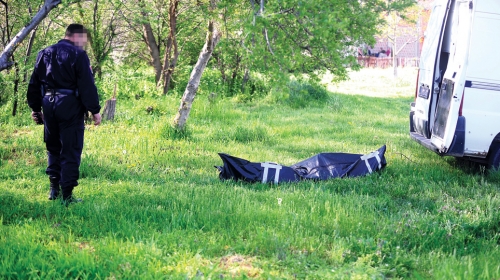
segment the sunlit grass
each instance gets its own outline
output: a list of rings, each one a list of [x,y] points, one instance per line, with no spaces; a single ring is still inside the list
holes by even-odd
[[[42,142],[43,128],[30,123],[28,111],[17,117],[2,116],[0,141],[0,278],[166,279],[263,278],[362,279],[381,278],[495,279],[500,277],[500,215],[499,174],[449,158],[442,158],[413,142],[408,135],[408,112],[413,92],[407,93],[410,83],[402,80],[399,87],[393,83],[385,89],[392,92],[405,91],[398,97],[370,97],[362,95],[331,93],[330,102],[324,106],[296,109],[260,101],[244,104],[225,99],[210,101],[203,95],[197,96],[188,124],[188,133],[181,134],[170,127],[179,102],[178,98],[169,96],[142,98],[138,100],[118,100],[116,119],[99,127],[87,126],[80,182],[74,193],[85,201],[67,208],[47,200],[48,181],[44,172],[46,157]],[[340,152],[365,153],[374,150],[387,144],[387,168],[380,173],[361,178],[277,185],[220,182],[214,165],[222,164],[217,152],[223,152],[253,161],[270,161],[290,165],[319,152]],[[358,73],[368,80],[375,70],[368,69]]]
[[[376,68],[367,68],[360,71],[349,71],[349,80],[334,84],[330,83],[332,76],[328,74],[323,76],[322,82],[327,85],[328,90],[339,93],[370,96],[375,97],[403,97],[414,96],[416,83],[417,69],[412,67],[402,68],[398,68],[396,77],[394,74],[393,67],[384,69]]]

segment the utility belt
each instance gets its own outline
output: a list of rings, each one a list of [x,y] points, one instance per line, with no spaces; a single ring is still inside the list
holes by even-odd
[[[46,88],[42,86],[41,91],[42,89],[42,97],[45,96],[50,96],[49,101],[52,102],[54,101],[54,97],[57,95],[74,95],[79,98],[79,94],[77,88],[76,90],[70,89],[54,89]]]
[[[44,93],[44,96],[55,95],[61,95],[59,94],[66,95],[76,95],[74,96],[78,97],[78,90],[66,89],[45,89],[43,93]]]

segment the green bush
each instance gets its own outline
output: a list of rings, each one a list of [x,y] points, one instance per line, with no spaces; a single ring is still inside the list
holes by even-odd
[[[328,92],[324,86],[315,83],[311,83],[307,81],[299,80],[293,80],[288,83],[289,94],[286,103],[293,108],[304,108],[309,106],[313,106],[324,105],[328,102],[329,98]]]
[[[209,68],[207,67],[204,71],[201,78],[200,83],[197,94],[203,95],[207,95],[213,93],[224,96],[226,95],[225,92],[226,90],[220,73],[218,70]],[[189,80],[189,74],[186,78],[186,82]]]
[[[198,94],[203,95],[208,95],[213,93],[217,96],[228,97],[232,97],[239,102],[248,102],[265,96],[269,93],[269,88],[266,83],[266,81],[256,75],[251,75],[244,87],[242,87],[243,77],[238,74],[234,79],[228,75],[224,81],[219,70],[206,68],[200,81],[200,86],[198,90]]]
[[[239,97],[239,100],[244,101],[252,101],[267,96],[270,91],[270,87],[269,86],[270,82],[255,75],[251,75],[250,79],[245,83],[245,86]],[[237,85],[237,86],[241,88],[242,79],[239,79]]]
[[[139,99],[145,97],[150,97],[159,95],[162,93],[156,88],[154,70],[148,67],[143,67],[138,69],[122,66],[124,67],[118,67],[113,71],[104,72],[101,79],[97,79],[96,83],[101,101],[109,99],[113,96],[116,85],[116,95],[117,99]]]
[[[185,140],[190,138],[192,134],[191,130],[187,126],[183,129],[182,130],[177,128],[172,125],[165,125],[165,126],[161,131],[161,136],[166,139],[175,140]]]

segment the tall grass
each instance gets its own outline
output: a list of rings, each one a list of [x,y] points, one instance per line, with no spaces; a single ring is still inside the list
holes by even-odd
[[[1,117],[0,148],[0,278],[11,279],[39,278],[50,279],[74,278],[89,279],[212,279],[217,278],[326,279],[413,278],[436,279],[496,279],[500,277],[500,216],[499,173],[449,158],[442,158],[411,141],[408,135],[408,113],[412,92],[399,97],[372,97],[331,93],[324,105],[300,108],[270,103],[268,99],[246,103],[220,98],[214,101],[202,94],[195,99],[187,133],[173,130],[170,125],[178,105],[178,97],[145,94],[139,98],[117,99],[117,118],[98,127],[87,126],[80,182],[74,193],[85,202],[67,207],[47,200],[48,181],[44,171],[46,157],[42,142],[43,128],[30,123],[28,110],[13,118],[5,114]],[[223,152],[254,161],[270,161],[290,165],[319,152],[367,153],[383,145],[387,145],[387,168],[380,173],[360,178],[276,185],[239,183],[219,180],[215,165],[222,164],[216,153]],[[398,82],[401,90],[407,92],[411,83]]]

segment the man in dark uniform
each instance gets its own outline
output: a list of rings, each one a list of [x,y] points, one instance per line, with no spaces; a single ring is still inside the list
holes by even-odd
[[[84,135],[84,114],[88,111],[92,112],[94,124],[99,125],[101,121],[100,108],[97,90],[95,85],[89,59],[84,49],[87,42],[87,32],[83,25],[77,24],[72,24],[67,27],[64,39],[53,45],[39,52],[29,84],[27,94],[28,103],[32,111],[32,117],[35,122],[44,124],[44,139],[48,153],[48,166],[45,173],[49,176],[50,184],[49,200],[56,200],[62,192],[63,205],[79,201],[72,196],[73,188],[78,185],[79,171]]]

